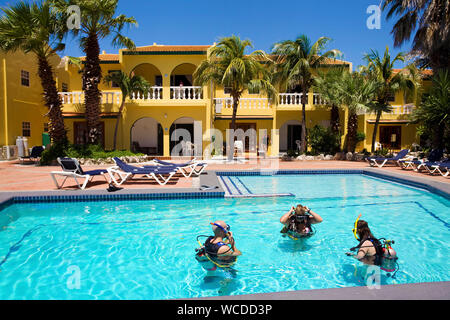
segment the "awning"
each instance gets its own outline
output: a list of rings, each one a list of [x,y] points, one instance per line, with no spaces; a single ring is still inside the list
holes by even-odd
[[[380,119],[379,124],[407,124],[411,123],[410,120],[404,120],[391,119],[387,120],[381,120]],[[366,121],[368,122],[366,123],[373,124],[377,121],[374,119],[370,119]]]
[[[236,120],[273,120],[273,116],[254,116],[248,115],[250,116],[238,116],[237,115]],[[223,116],[215,116],[215,120],[231,120],[233,116],[229,115],[225,115]]]
[[[63,118],[74,119],[84,119],[85,117],[85,113],[64,112],[63,112],[63,114],[62,112]],[[118,112],[110,112],[108,113],[102,113],[100,114],[100,118],[105,119],[113,119],[117,118],[118,114]]]

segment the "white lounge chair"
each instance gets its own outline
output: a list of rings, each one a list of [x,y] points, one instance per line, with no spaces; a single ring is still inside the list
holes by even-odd
[[[62,188],[68,178],[74,178],[75,181],[80,189],[84,190],[88,183],[88,182],[92,181],[95,176],[103,176],[108,184],[109,182],[106,176],[108,172],[107,169],[99,169],[87,171],[84,171],[81,167],[77,159],[71,158],[57,158],[58,163],[61,165],[63,171],[51,171],[50,173],[53,180],[57,188],[60,189]],[[64,178],[63,183],[59,184],[55,176],[63,176]],[[78,180],[79,178],[82,183]]]

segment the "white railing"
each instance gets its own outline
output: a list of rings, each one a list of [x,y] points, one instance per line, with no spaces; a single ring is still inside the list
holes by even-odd
[[[391,106],[392,110],[393,111],[384,113],[382,114],[398,115],[402,115],[411,114],[415,106],[413,105],[405,105],[403,106]],[[372,111],[365,110],[357,113],[359,114],[357,115],[368,114],[376,114]]]
[[[144,94],[138,93],[139,92],[132,93],[130,99],[132,100],[147,101],[154,100],[158,100],[163,98],[162,93],[162,87],[151,87],[148,93]],[[72,92],[58,92],[63,104],[83,104],[85,99],[85,94],[81,91],[76,91]],[[101,101],[102,104],[120,104],[122,97],[122,93],[118,91],[119,92],[102,92]]]
[[[152,100],[159,100],[163,98],[163,87],[158,86],[155,86],[151,87],[148,93],[144,94],[137,92],[133,92],[131,96],[131,100],[147,101]]]
[[[203,99],[203,95],[202,88],[201,86],[171,86],[170,89],[170,95],[171,99],[180,100],[199,100]]]
[[[411,114],[414,107],[414,105],[406,105],[402,106],[394,106],[393,105],[392,110],[389,114],[399,115],[410,114]]]
[[[302,103],[302,98],[303,94],[301,93],[280,93],[279,96],[279,105],[285,106],[288,105],[301,105]],[[323,100],[319,94],[313,94],[313,105],[321,105],[326,104],[325,100]],[[306,95],[307,103],[308,105],[308,94]]]
[[[270,101],[266,98],[240,98],[239,101],[238,109],[246,109],[250,110],[263,109],[270,109],[271,105]],[[216,113],[222,113],[222,109],[233,109],[233,98],[229,97],[227,98],[214,98],[216,109]]]
[[[302,103],[301,99],[302,99],[303,94],[301,93],[280,93],[279,96],[279,105],[301,105]]]

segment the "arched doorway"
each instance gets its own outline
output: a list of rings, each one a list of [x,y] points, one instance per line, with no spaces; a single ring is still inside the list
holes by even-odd
[[[202,154],[202,125],[201,121],[196,121],[190,117],[181,117],[174,121],[171,126],[169,131],[170,137],[170,152],[172,156],[189,155],[197,156]]]
[[[193,83],[193,74],[197,68],[196,65],[189,63],[183,63],[174,68],[171,73],[170,77],[171,95],[171,99],[202,99],[202,92],[201,87],[195,87]]]
[[[163,147],[163,129],[160,123],[153,118],[149,117],[145,117],[138,120],[134,123],[131,129],[131,150],[135,152],[140,152],[149,155],[163,155],[164,152]]]
[[[302,135],[302,126],[300,121],[296,120],[287,120],[281,127],[279,133],[280,140],[279,143],[279,149],[281,152],[285,152],[289,150],[297,150],[298,148],[297,141],[301,141]]]
[[[145,63],[138,65],[132,70],[131,74],[138,75],[136,76],[141,76],[148,81],[151,87],[150,94],[150,99],[162,99],[162,75],[158,68],[152,64],[148,63]]]

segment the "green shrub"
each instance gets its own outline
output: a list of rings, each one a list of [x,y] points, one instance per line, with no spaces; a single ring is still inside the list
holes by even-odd
[[[287,151],[287,155],[290,157],[294,157],[295,158],[299,156],[299,152],[296,150],[291,150],[293,149]]]
[[[326,128],[317,124],[316,126],[309,130],[309,134],[308,143],[311,149],[311,154],[316,155],[321,153],[328,154],[334,154],[340,150],[340,136],[334,133],[330,128]]]
[[[138,156],[142,156],[145,154],[139,153],[134,153],[128,150],[106,151],[99,145],[77,145],[69,144],[67,145],[53,145],[49,148],[44,151],[40,160],[41,165],[48,165],[59,157],[83,158],[98,159],[105,159],[111,157]]]
[[[366,136],[364,132],[357,132],[356,137],[356,143],[358,143],[364,141],[366,138]]]

